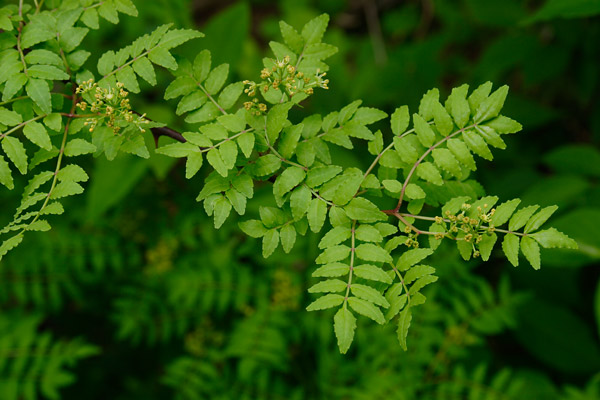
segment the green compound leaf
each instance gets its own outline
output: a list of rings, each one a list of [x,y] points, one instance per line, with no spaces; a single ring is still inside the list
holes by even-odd
[[[5,186],[11,191],[14,187],[14,183],[8,162],[5,161],[4,157],[0,155],[0,183]]]
[[[52,112],[52,106],[51,101],[50,88],[48,84],[45,80],[31,78],[28,82],[26,86],[26,90],[27,94],[40,108],[44,113],[48,114]]]
[[[28,158],[24,146],[19,139],[11,136],[5,136],[1,143],[2,148],[7,156],[17,168],[21,174],[25,175],[27,172],[27,162]]]
[[[241,193],[234,188],[229,188],[225,193],[226,198],[231,204],[235,210],[239,215],[244,215],[246,210],[247,198]]]
[[[302,30],[301,34],[306,44],[307,45],[320,42],[327,27],[329,21],[329,17],[327,14],[323,14],[307,22]]]
[[[313,198],[310,203],[307,211],[307,215],[308,221],[311,231],[315,232],[315,233],[320,231],[325,221],[327,212],[327,204],[323,201],[317,198]]]
[[[307,180],[306,182],[309,187],[315,188],[329,181],[342,172],[342,167],[338,166],[324,166],[310,169],[307,175]]]
[[[268,258],[272,254],[279,244],[280,237],[279,232],[275,229],[271,229],[263,236],[262,249],[262,253],[264,258]]]
[[[473,118],[476,124],[498,116],[504,104],[509,88],[505,85],[498,89],[487,98],[481,102]]]
[[[407,270],[412,266],[418,263],[430,255],[433,254],[433,250],[424,248],[420,249],[415,249],[409,250],[403,253],[398,260],[396,267],[401,270]]]
[[[393,280],[384,270],[374,265],[364,264],[354,267],[354,274],[359,277],[365,279],[369,280],[382,282],[386,283],[391,284]]]
[[[495,233],[489,234],[491,235],[484,234],[480,243],[479,244],[479,249],[481,256],[484,261],[488,261],[494,246],[497,240],[497,236]]]
[[[364,198],[358,197],[351,200],[349,204],[344,207],[345,212],[349,218],[363,222],[369,222],[384,221],[388,219],[386,215],[380,211],[380,210],[375,204]]]
[[[403,311],[400,314],[398,321],[397,335],[400,345],[404,351],[407,351],[407,338],[408,332],[412,319],[412,313],[410,307],[405,307]]]
[[[450,139],[446,142],[448,148],[459,162],[474,172],[476,169],[476,164],[474,159],[468,147],[462,140],[456,139]]]
[[[404,279],[404,284],[409,285],[415,281],[421,278],[431,274],[435,273],[435,268],[427,265],[416,265],[406,272]]]
[[[383,237],[380,232],[376,227],[369,225],[361,224],[356,230],[356,239],[365,242],[372,242],[379,243],[383,241]]]
[[[348,303],[352,309],[358,313],[371,319],[379,324],[385,324],[385,319],[381,311],[377,306],[370,302],[356,297],[351,297],[348,299]]]
[[[558,206],[550,206],[542,209],[528,220],[525,226],[524,230],[525,234],[536,230],[547,221],[558,208]]]
[[[346,354],[353,340],[356,327],[356,319],[352,313],[345,307],[341,307],[334,317],[334,329],[338,342],[338,346],[342,354]]]
[[[486,125],[494,130],[500,134],[507,134],[514,133],[518,132],[522,130],[522,125],[519,123],[507,117],[501,115],[496,118],[492,120],[487,122]]]
[[[303,181],[306,176],[305,171],[301,168],[295,166],[291,166],[283,171],[278,177],[275,182],[273,186],[273,193],[276,199],[280,199],[287,193],[297,186]],[[283,202],[279,201],[278,205],[281,206]]]
[[[416,133],[419,140],[423,146],[428,147],[432,146],[435,141],[435,134],[428,123],[418,114],[413,114],[413,121]]]
[[[316,262],[318,264],[326,264],[344,260],[349,256],[351,250],[348,246],[342,245],[335,245],[337,246],[328,247],[317,257]]]
[[[470,114],[470,109],[469,104],[466,98],[468,91],[469,86],[465,84],[459,87],[453,89],[445,104],[446,108],[454,120],[454,122],[460,129],[464,128],[467,124],[469,120]]]
[[[296,230],[293,225],[289,224],[281,228],[280,233],[280,238],[283,249],[285,253],[289,253],[293,247],[295,243],[296,239]]]
[[[327,264],[320,267],[312,273],[312,277],[337,277],[344,276],[348,274],[350,269],[349,265],[338,262]]]
[[[506,234],[502,244],[502,248],[507,258],[514,267],[518,266],[519,260],[518,261],[519,247],[519,237],[513,234]]]
[[[318,247],[321,249],[324,249],[344,242],[350,238],[352,234],[352,230],[348,227],[342,226],[336,226],[325,234],[319,243]]]
[[[198,53],[198,54],[194,60],[193,65],[193,75],[195,79],[199,82],[203,82],[207,77],[211,69],[211,55],[210,51],[205,49]]]
[[[439,91],[436,87],[428,91],[422,98],[419,107],[419,114],[425,121],[429,121],[433,118],[434,112],[435,103],[439,103]]]
[[[227,177],[229,169],[225,163],[218,148],[214,148],[209,150],[207,154],[207,160],[212,167],[223,177]]]
[[[337,294],[327,294],[321,297],[320,297],[311,303],[306,309],[308,311],[313,311],[326,309],[338,306],[344,302],[344,296]]]
[[[521,209],[515,213],[512,217],[509,222],[509,231],[516,231],[524,226],[530,218],[535,212],[539,207],[538,205],[533,205]]]
[[[462,136],[469,149],[481,157],[487,160],[492,160],[493,156],[489,148],[485,142],[482,137],[472,131],[463,131]]]
[[[526,258],[530,263],[534,269],[538,270],[541,267],[540,262],[540,251],[538,243],[530,237],[526,236],[521,239],[520,248]]]
[[[304,38],[290,25],[283,21],[280,21],[279,25],[282,36],[285,42],[290,49],[296,53],[300,53],[304,46]]]
[[[416,172],[417,176],[425,180],[426,181],[439,186],[443,184],[443,180],[441,175],[439,171],[432,163],[428,162],[423,162],[417,166]]]
[[[390,254],[382,248],[374,244],[369,243],[365,243],[360,245],[356,248],[356,256],[360,259],[365,261],[382,262],[392,262],[392,258]]]
[[[353,295],[357,297],[388,309],[389,303],[381,293],[375,289],[369,286],[360,284],[353,283],[351,286],[351,291]]]
[[[198,152],[194,152],[189,154],[187,158],[186,165],[186,171],[185,175],[186,179],[191,179],[199,171],[202,166],[203,162],[203,158],[202,153]]]
[[[207,92],[212,95],[217,94],[223,86],[226,80],[229,73],[229,64],[221,64],[211,71],[208,76],[204,84]]]
[[[14,126],[19,124],[23,121],[22,116],[18,113],[14,111],[12,111],[2,107],[0,107],[0,122],[1,120],[4,125],[10,126]]]
[[[330,279],[319,282],[308,289],[308,293],[332,293],[345,291],[347,287],[347,283],[338,279]]]
[[[529,235],[531,237],[535,239],[542,247],[547,248],[560,248],[577,249],[578,247],[577,242],[576,242],[563,233],[558,231],[554,228],[549,228],[549,229],[537,232]]]
[[[71,157],[92,153],[97,150],[96,146],[89,142],[83,139],[73,139],[67,143],[65,147],[65,152],[64,150],[65,155]]]
[[[263,237],[267,233],[267,229],[261,221],[257,220],[250,220],[244,221],[239,223],[240,229],[245,233],[251,237],[258,238]]]
[[[224,196],[219,196],[218,200],[214,204],[214,225],[216,229],[220,228],[230,214],[232,206],[228,199]]]
[[[302,218],[307,212],[309,208],[312,195],[309,188],[304,185],[294,189],[290,197],[290,206],[292,211],[292,215],[294,220],[298,220]]]
[[[461,167],[459,161],[455,158],[450,150],[442,148],[437,148],[432,151],[432,154],[435,164],[446,171],[450,173],[455,177],[459,178],[462,176],[462,172]]]
[[[408,127],[410,122],[410,118],[408,106],[404,106],[397,108],[394,112],[391,117],[391,128],[394,135],[400,135],[405,132]]]
[[[481,103],[486,99],[487,99],[491,91],[493,84],[488,81],[480,86],[472,92],[468,98],[469,106],[471,110],[471,114],[474,114],[478,109]]]
[[[452,132],[454,125],[452,119],[444,107],[438,102],[436,102],[433,109],[435,126],[439,133],[443,136],[447,136]]]
[[[495,212],[492,218],[492,220],[495,226],[500,226],[506,223],[511,217],[521,201],[520,199],[514,199],[501,204],[497,207]]]
[[[411,143],[408,137],[404,137],[402,138],[398,137],[394,137],[393,141],[394,145],[394,148],[402,161],[408,164],[412,164],[416,162],[419,156],[415,148]]]
[[[187,142],[185,143],[174,143],[166,145],[156,149],[156,153],[165,155],[171,157],[180,158],[189,156],[194,153],[199,151],[198,147],[191,143]]]

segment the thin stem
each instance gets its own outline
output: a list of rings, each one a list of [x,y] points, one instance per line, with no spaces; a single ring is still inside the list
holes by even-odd
[[[90,118],[95,117],[99,114],[82,114],[64,113],[58,113],[62,116],[70,118]]]
[[[308,168],[302,165],[289,160],[280,155],[270,143],[267,132],[267,118],[265,115],[265,135],[264,135],[266,143],[271,152],[276,156],[283,162],[300,168],[304,170],[304,171],[308,171]]]
[[[19,17],[21,20],[19,23],[18,29],[17,44],[17,49],[21,59],[21,61],[23,65],[24,74],[27,76],[28,75],[27,66],[21,46],[21,40],[23,25],[22,16],[23,0],[19,0],[19,6],[18,11]]]
[[[336,205],[332,202],[325,199],[317,192],[313,189],[308,186],[309,185],[304,184],[303,185],[307,187],[314,196],[327,204],[331,206],[335,206]]]
[[[64,65],[65,65],[66,71],[69,76],[72,76],[72,73],[62,47],[60,47],[60,41],[59,43],[60,35],[61,34],[57,33],[56,38],[57,42],[59,45],[59,50],[60,56],[62,60]]]
[[[476,126],[475,124],[462,128],[455,132],[447,136],[427,149],[421,157],[417,161],[410,170],[404,183],[401,190],[399,200],[395,209],[396,213],[400,208],[402,204],[406,188],[416,169],[427,156],[436,148],[451,138],[467,130]]]
[[[224,143],[231,140],[236,138],[241,135],[247,132],[249,132],[253,130],[253,128],[248,128],[230,137],[229,137],[214,145],[206,148],[201,148],[201,152],[206,152],[210,151],[210,150],[218,147]]]
[[[217,102],[208,92],[203,85],[199,82],[197,82],[192,75],[188,75],[189,77],[195,81],[197,86],[201,89],[208,98],[220,111],[223,115],[227,115],[228,114]]]
[[[499,232],[509,234],[513,234],[519,236],[528,236],[528,234],[526,233],[521,233],[508,230],[501,229],[495,228],[494,229],[495,232]],[[485,226],[484,227],[485,229]]]
[[[381,158],[384,154],[394,146],[394,142],[393,141],[377,155],[375,159],[364,174],[363,180],[370,174]],[[407,131],[403,133],[399,136],[399,140],[400,139],[411,133],[415,132],[415,131],[414,127],[413,129]],[[433,124],[433,122],[429,122],[429,124]]]
[[[413,226],[406,222],[405,218],[413,218],[419,220],[436,221],[436,217],[431,217],[412,214],[406,213],[400,213],[395,210],[381,210],[386,214],[395,216],[412,229]],[[502,229],[494,227],[494,232],[497,232],[509,234],[513,234],[519,236],[527,236],[527,233],[523,233]],[[453,221],[442,217],[442,221],[449,223]],[[486,225],[482,225],[481,228],[485,229],[489,229],[491,227]],[[429,234],[433,234],[441,233],[443,232],[429,232]],[[428,234],[423,231],[417,231],[421,233]]]
[[[44,202],[38,211],[37,214],[31,222],[15,236],[21,235],[34,223],[38,220],[42,212],[46,207],[50,200],[52,192],[56,186],[58,179],[58,174],[61,168],[63,158],[64,154],[64,150],[66,145],[70,123],[72,119],[70,117],[66,122],[60,149],[56,166],[51,186]],[[74,113],[76,109],[77,99],[77,95],[73,92],[72,101],[72,108],[71,106],[70,114]]]
[[[363,180],[369,175],[374,168],[385,153],[394,146],[394,142],[392,141],[391,143],[378,154],[372,163],[366,171],[363,177]]]
[[[159,44],[156,44],[156,45],[146,51],[135,57],[131,60],[120,66],[106,75],[101,78],[101,80],[102,80],[116,73],[126,67],[132,64],[139,59],[148,55],[148,54],[159,46]],[[102,2],[97,5],[100,5],[104,2]],[[92,5],[91,7],[88,8],[92,8]]]
[[[407,303],[404,307],[410,307],[411,296],[409,292],[408,288],[405,283],[403,276],[393,263],[391,263],[392,268],[395,273],[398,277],[403,288],[407,296]]]
[[[84,11],[90,9],[94,8],[99,7],[105,2],[103,1],[100,2],[96,4],[90,5],[92,6],[84,7],[83,9]]]
[[[21,97],[16,97],[6,101],[2,102],[0,102],[0,106],[2,106],[10,103],[13,102],[24,99],[28,98],[28,96],[19,96]]]
[[[433,235],[440,234],[440,232],[436,232],[424,231],[417,228],[406,220],[407,217],[415,217],[414,215],[408,214],[400,213],[395,210],[382,210],[383,213],[394,216],[400,220],[403,224],[407,226],[416,233],[418,234]],[[428,219],[430,217],[423,217]],[[419,217],[421,216],[416,216]]]
[[[416,233],[419,234],[432,235],[436,235],[440,233],[441,232],[437,232],[423,231],[417,228],[413,225],[408,222],[402,214],[398,213],[397,213],[395,214],[394,214],[401,222],[407,226]]]
[[[344,299],[344,307],[346,307],[347,299],[348,301],[353,275],[354,262],[355,254],[355,234],[356,220],[353,220],[352,224],[351,233],[351,245],[350,264],[348,282],[346,291]]]
[[[35,12],[36,14],[40,12],[42,6],[45,0],[40,0],[39,3],[36,4],[36,10]]]
[[[304,51],[305,51],[307,46],[306,44],[303,48],[302,52],[299,54],[298,59],[295,65],[295,69],[296,71],[304,55]],[[286,96],[285,90],[283,90],[282,96],[279,103],[283,103],[285,99],[285,94]]]
[[[434,221],[437,219],[434,217],[430,217],[411,214],[405,213],[401,213],[399,214],[405,217],[411,217],[416,219],[432,221]],[[501,229],[494,227],[494,231],[503,233],[512,234],[520,236],[527,236],[527,234],[503,229]],[[450,223],[452,221],[448,219],[442,217],[442,221]],[[481,228],[485,229],[489,229],[491,227],[486,225],[482,225]]]
[[[295,166],[304,170],[305,171],[310,170],[306,167],[300,164],[287,159],[280,155],[274,148],[274,147],[269,144],[268,145],[268,146],[272,153],[276,156],[283,162],[293,166]]]

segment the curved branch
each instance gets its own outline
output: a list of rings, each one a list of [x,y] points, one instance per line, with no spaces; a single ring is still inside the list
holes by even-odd
[[[394,211],[398,212],[402,204],[406,188],[416,169],[425,158],[436,148],[451,138],[473,127],[477,126],[477,124],[472,124],[461,129],[447,136],[427,149],[424,154],[420,157],[410,170],[404,183],[401,190],[399,200],[397,205]]]

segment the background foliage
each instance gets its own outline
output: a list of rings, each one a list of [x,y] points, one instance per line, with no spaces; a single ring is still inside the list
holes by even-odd
[[[527,267],[515,269],[500,256],[479,267],[479,261],[463,262],[454,249],[444,247],[427,262],[436,267],[440,280],[426,292],[429,299],[409,334],[410,346],[406,354],[398,346],[393,328],[362,324],[347,355],[338,355],[329,313],[308,313],[303,309],[313,298],[307,293],[319,238],[312,234],[302,237],[289,255],[278,249],[270,259],[262,259],[259,241],[245,237],[231,218],[218,230],[194,200],[204,177],[184,180],[184,164],[154,153],[148,160],[121,155],[111,163],[102,158],[85,160],[91,178],[85,194],[65,201],[66,215],[55,220],[51,232],[30,235],[27,242],[2,259],[0,271],[0,393],[7,398],[46,398],[77,399],[328,398],[432,398],[600,399],[600,293],[598,263],[600,256],[600,127],[599,74],[600,7],[593,1],[549,0],[545,2],[493,0],[378,2],[341,1],[259,1],[230,3],[175,0],[138,3],[139,17],[122,16],[118,26],[105,23],[86,37],[85,47],[97,49],[88,61],[93,66],[104,51],[120,48],[163,23],[172,22],[179,28],[199,28],[207,37],[184,44],[174,52],[192,59],[201,47],[212,51],[213,65],[228,62],[235,80],[257,75],[269,40],[279,37],[279,19],[298,27],[322,12],[330,13],[332,21],[324,41],[336,45],[341,51],[329,60],[331,89],[305,103],[306,111],[325,114],[358,99],[391,113],[401,103],[416,109],[421,95],[433,86],[448,90],[465,82],[473,87],[488,80],[512,87],[503,113],[524,124],[524,133],[507,138],[508,151],[498,152],[494,163],[480,163],[476,178],[503,200],[521,196],[523,204],[560,205],[553,225],[578,241],[580,251],[544,251],[544,268],[536,272]],[[133,107],[175,128],[181,125],[172,111],[178,103],[162,99],[171,74],[157,68],[157,88],[141,83],[144,97],[132,97]],[[366,168],[371,159],[365,148],[338,162]],[[15,195],[2,190],[2,205],[16,203]],[[10,207],[0,215],[2,224],[10,219]],[[269,200],[270,188],[254,196]]]

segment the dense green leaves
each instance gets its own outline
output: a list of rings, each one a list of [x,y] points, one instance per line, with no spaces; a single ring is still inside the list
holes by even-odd
[[[518,132],[522,125],[501,114],[508,91],[507,85],[493,91],[489,81],[470,93],[468,84],[454,88],[444,102],[438,89],[427,90],[412,118],[407,105],[380,108],[395,110],[386,122],[387,114],[356,99],[337,111],[327,110],[323,103],[302,101],[327,86],[325,59],[337,53],[337,47],[322,42],[330,16],[323,14],[307,22],[301,30],[281,21],[282,42],[269,42],[276,59],[264,58],[260,81],[228,82],[229,75],[242,76],[251,67],[256,48],[246,43],[242,54],[250,60],[239,65],[222,63],[222,52],[196,48],[191,60],[171,54],[174,48],[203,35],[197,31],[162,25],[122,49],[95,55],[80,48],[90,29],[99,28],[99,16],[116,24],[120,12],[135,16],[138,12],[129,0],[106,0],[96,5],[52,2],[41,12],[43,1],[20,9],[11,6],[0,8],[0,80],[3,104],[0,108],[0,183],[10,190],[21,184],[13,169],[25,175],[35,168],[42,169],[31,178],[12,221],[1,232],[0,258],[19,244],[27,231],[47,231],[51,225],[42,216],[63,213],[62,205],[54,200],[82,193],[89,174],[75,163],[74,157],[94,153],[113,161],[120,151],[151,159],[119,173],[131,189],[147,169],[154,172],[168,191],[173,180],[167,178],[168,162],[163,156],[151,156],[144,139],[151,133],[163,142],[154,153],[183,160],[172,165],[185,166],[185,177],[198,183],[198,201],[217,229],[223,229],[232,246],[213,258],[228,268],[240,251],[249,259],[254,251],[285,265],[282,252],[291,253],[298,240],[302,242],[301,252],[312,253],[305,243],[319,244],[308,292],[321,294],[306,308],[310,311],[333,308],[333,329],[341,353],[346,353],[354,340],[358,314],[381,324],[397,318],[397,338],[406,351],[410,324],[420,320],[416,307],[425,303],[427,286],[438,280],[434,267],[420,263],[446,238],[452,238],[464,260],[479,257],[486,261],[496,254],[493,249],[499,242],[508,260],[517,266],[520,252],[536,270],[542,266],[540,248],[577,248],[576,242],[553,228],[540,230],[558,207],[549,205],[518,208],[520,199],[509,201],[492,210],[498,198],[483,195],[483,190],[468,174],[477,168],[473,154],[492,160],[491,147],[506,148],[501,135]],[[186,131],[182,134],[130,111],[126,91],[139,93],[146,83],[157,86],[162,75],[156,68],[166,68],[175,76],[164,91],[165,104],[148,108],[153,117],[173,121],[165,110],[184,116],[172,123]],[[170,264],[173,253],[193,247],[199,230],[194,215],[183,230],[189,237],[177,244],[177,250],[148,252],[143,258],[150,264],[164,255],[163,263],[147,267],[148,278],[182,272]],[[272,291],[273,318],[290,287],[275,276]],[[253,367],[273,358],[258,351],[251,362],[240,360],[239,369],[244,376],[254,376]],[[240,230],[253,239],[243,239],[224,224],[248,213],[250,220],[238,221]],[[202,283],[187,287],[185,298],[213,290]],[[384,32],[411,17],[392,15],[383,24]],[[370,86],[361,72],[351,80],[354,89]],[[262,304],[247,306],[242,300],[237,309],[251,316]],[[97,60],[98,90],[86,60]],[[246,344],[229,346],[226,358],[239,355]],[[298,116],[311,107],[324,107],[321,115]],[[136,229],[137,217],[131,216],[121,230]],[[217,287],[223,292],[233,292],[230,279]],[[279,377],[260,375],[256,380],[278,382]],[[458,315],[467,320],[465,306],[456,305]],[[193,313],[193,329],[205,329]],[[75,92],[77,104],[72,104],[74,81],[82,85]],[[308,230],[322,235],[301,240]],[[133,238],[150,246],[154,238]],[[126,336],[136,329],[124,326],[121,333]],[[477,305],[480,297],[472,295],[468,300]],[[207,368],[197,375],[219,373]],[[205,294],[205,302],[210,305],[212,294]],[[362,161],[367,150],[374,157]],[[427,44],[420,53],[431,53]],[[259,297],[270,291],[261,287]],[[168,373],[178,375],[179,366]],[[264,337],[272,340],[266,327]]]

